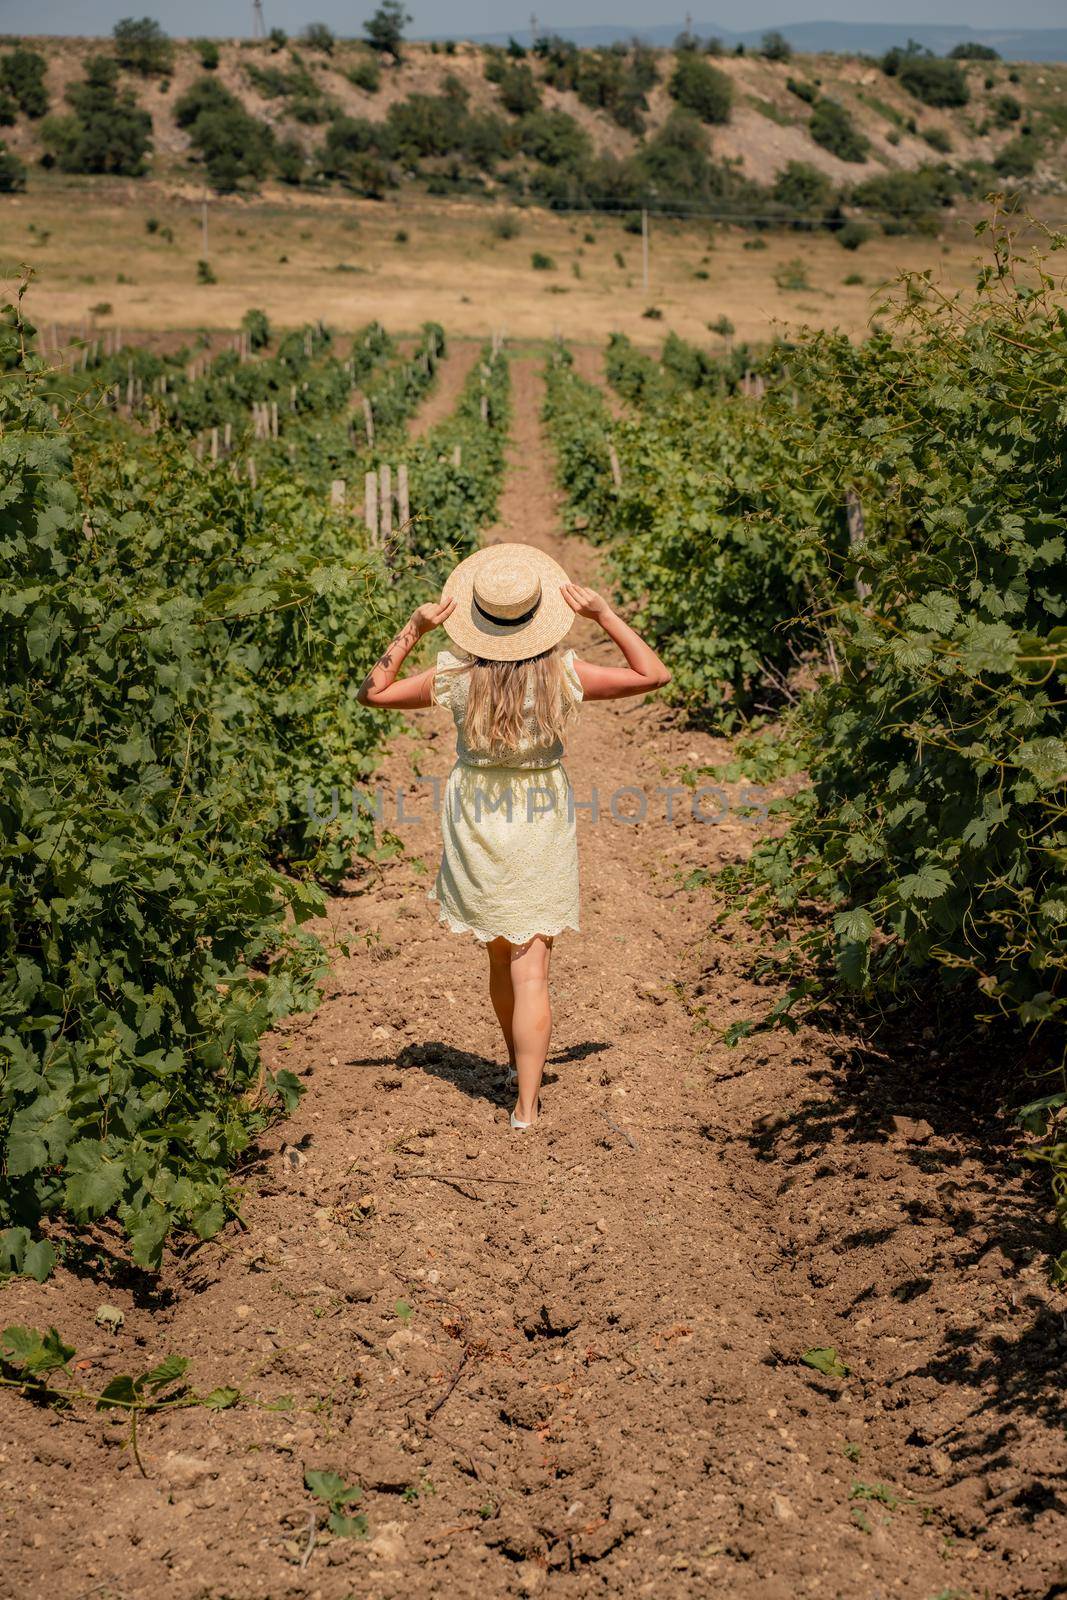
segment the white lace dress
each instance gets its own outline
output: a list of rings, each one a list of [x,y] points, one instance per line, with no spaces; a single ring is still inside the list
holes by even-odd
[[[501,936],[520,946],[538,934],[549,936],[580,927],[577,846],[572,790],[562,762],[563,744],[538,745],[532,733],[504,762],[486,752],[468,748],[462,735],[469,675],[460,669],[469,658],[443,650],[438,654],[433,699],[451,710],[457,727],[457,758],[443,794],[441,818],[443,851],[435,886],[427,897],[439,903],[440,920],[456,933],[471,933],[482,943]],[[583,697],[571,650],[562,655],[566,686],[578,703]]]

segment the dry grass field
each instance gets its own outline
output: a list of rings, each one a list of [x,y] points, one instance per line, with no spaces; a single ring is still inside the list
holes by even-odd
[[[213,197],[208,202],[208,256],[216,283],[198,283],[197,262],[204,257],[201,193],[157,181],[75,181],[35,175],[28,192],[0,200],[0,271],[7,289],[25,264],[34,269],[31,311],[39,321],[136,331],[234,329],[249,305],[262,306],[279,327],[317,317],[343,328],[377,317],[394,333],[408,332],[430,317],[442,321],[453,335],[479,336],[499,326],[515,337],[562,336],[601,343],[616,328],[642,343],[655,345],[667,330],[707,343],[709,325],[728,317],[739,339],[766,340],[775,329],[808,322],[861,335],[888,284],[907,268],[929,268],[949,290],[968,286],[979,247],[969,223],[957,219],[941,237],[875,237],[851,253],[824,234],[777,232],[763,235],[713,224],[652,219],[648,291],[643,286],[641,237],[626,231],[620,219],[408,194],[383,202],[267,189],[259,198]],[[513,238],[499,236],[505,218],[518,228]],[[534,269],[534,253],[551,258],[550,268]]]

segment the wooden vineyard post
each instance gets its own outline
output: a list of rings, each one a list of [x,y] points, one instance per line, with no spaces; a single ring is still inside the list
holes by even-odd
[[[210,434],[210,447],[211,459],[213,463],[217,463],[219,456],[219,430],[217,425],[211,427]]]
[[[384,546],[392,536],[392,475],[391,468],[387,463],[380,466],[379,497],[379,522],[381,542]]]
[[[331,505],[336,508],[344,505],[346,490],[346,481],[343,479],[333,479],[331,485]]]
[[[226,422],[224,426],[223,437],[223,450],[226,455],[230,454],[232,446],[232,426],[230,422]]]
[[[257,487],[257,476],[255,459],[249,455],[248,460],[248,476],[251,487],[254,491]]]
[[[861,500],[855,489],[849,488],[846,494],[846,514],[850,549],[854,551],[863,540],[865,535],[865,522]],[[864,603],[870,595],[870,586],[857,574],[855,581],[856,594],[860,602]]]
[[[617,452],[613,442],[608,440],[608,455],[613,484],[616,491],[621,490],[622,484],[621,468]]]
[[[271,401],[271,435],[276,441],[279,436],[278,406],[276,401]]]
[[[397,491],[398,523],[401,530],[405,529],[410,519],[408,469],[406,464],[400,464],[397,469]]]
[[[460,468],[462,463],[462,445],[458,443],[453,447],[452,462],[454,468]]]
[[[378,483],[377,474],[373,471],[368,471],[365,475],[364,519],[369,533],[372,545],[377,545],[379,541],[378,512]]]
[[[362,403],[365,425],[366,442],[369,449],[374,447],[374,423],[373,412],[370,400],[364,395]]]

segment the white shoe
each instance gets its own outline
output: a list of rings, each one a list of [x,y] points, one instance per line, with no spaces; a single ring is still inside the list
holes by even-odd
[[[510,1125],[513,1130],[524,1131],[531,1127],[533,1123],[523,1122],[517,1119],[513,1111],[510,1116]]]

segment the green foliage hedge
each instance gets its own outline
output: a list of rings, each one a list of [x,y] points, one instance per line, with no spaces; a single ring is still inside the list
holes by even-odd
[[[200,465],[174,428],[146,434],[92,403],[113,370],[108,362],[61,379],[33,354],[33,328],[10,306],[0,329],[0,541],[8,580],[0,608],[0,811],[6,845],[0,875],[0,1137],[5,1148],[0,1219],[9,1241],[60,1213],[76,1226],[113,1213],[129,1236],[135,1261],[154,1268],[169,1230],[215,1233],[236,1205],[227,1174],[266,1122],[300,1093],[291,1074],[262,1072],[258,1040],[279,1016],[313,1001],[324,952],[299,926],[325,904],[319,882],[350,870],[351,855],[376,849],[370,816],[308,806],[308,793],[344,792],[372,772],[383,723],[356,703],[356,689],[384,637],[441,576],[452,545],[463,554],[496,507],[507,415],[507,362],[486,352],[455,414],[410,452],[415,528],[379,551],[347,511],[331,508],[321,483],[290,464],[286,439],[261,449],[257,488],[227,462]],[[264,366],[300,367],[331,409],[329,339],[306,332],[285,338]],[[243,368],[218,357],[207,396],[217,405]],[[370,340],[362,380],[396,369],[383,341]],[[347,470],[354,483],[364,462],[350,453]],[[480,416],[483,379],[490,417]]]

